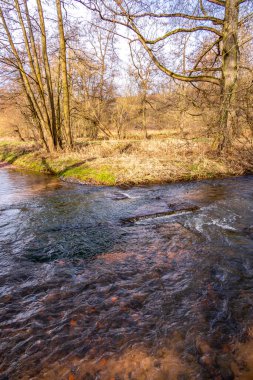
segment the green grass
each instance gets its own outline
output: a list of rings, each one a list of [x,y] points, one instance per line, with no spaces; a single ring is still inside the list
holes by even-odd
[[[111,186],[116,184],[116,179],[115,177],[107,167],[93,168],[86,166],[88,165],[83,165],[83,166],[67,169],[62,175],[63,178],[67,178],[76,179],[83,182],[87,182],[90,183],[107,185]]]
[[[32,171],[39,172],[47,173],[48,172],[42,162],[41,157],[35,153],[28,153],[27,155],[21,156],[15,161],[15,165]]]
[[[21,143],[0,141],[0,161],[12,164],[19,168],[38,173],[54,174],[65,179],[71,179],[80,181],[84,183],[97,184],[112,186],[116,184],[116,178],[107,166],[91,167],[86,164],[80,165],[80,160],[74,158],[54,157],[46,156],[40,152],[30,152],[31,147]]]

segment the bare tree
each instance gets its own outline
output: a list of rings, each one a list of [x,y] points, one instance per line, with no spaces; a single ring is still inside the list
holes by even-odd
[[[132,75],[137,84],[140,101],[140,110],[142,117],[142,127],[145,138],[148,138],[147,121],[147,115],[148,109],[152,107],[152,105],[148,97],[151,90],[152,82],[152,75],[154,71],[152,66],[152,62],[150,59],[146,59],[145,55],[143,53],[140,49],[132,49],[131,44],[130,45],[131,61],[133,69],[130,69],[130,75]]]
[[[236,117],[235,108],[240,60],[240,46],[243,42],[240,38],[239,29],[252,18],[252,0],[221,0],[169,1],[158,1],[110,0],[76,0],[94,12],[97,12],[104,21],[115,23],[128,29],[133,39],[137,39],[153,62],[165,74],[177,80],[193,83],[207,83],[219,86],[221,95],[220,102],[220,122],[218,136],[218,147],[219,151],[225,150],[232,142],[233,125]],[[192,67],[187,67],[187,73],[175,71],[175,64],[168,64],[166,59],[170,48],[169,42],[177,35],[191,34],[191,42],[198,45],[201,52]],[[206,56],[210,51],[214,52],[214,59],[208,67],[203,63]],[[201,50],[201,44],[204,36],[210,41],[205,48]],[[189,56],[193,47],[188,47]],[[182,55],[182,51],[177,54]]]
[[[37,0],[32,6],[32,10],[29,8],[27,0],[7,0],[0,7],[0,25],[2,49],[0,59],[4,70],[12,69],[13,80],[15,80],[14,73],[18,74],[21,86],[26,97],[27,108],[29,109],[31,123],[31,127],[35,128],[39,131],[40,139],[42,143],[48,151],[56,150],[64,146],[72,146],[68,88],[68,70],[66,56],[66,49],[65,36],[62,17],[60,0],[55,2],[55,9],[57,14],[57,18],[59,41],[59,46],[54,46],[55,55],[51,55],[48,46],[50,42],[52,50],[52,37],[47,30],[46,25],[44,6],[41,0]],[[63,109],[64,118],[61,117],[61,109]],[[54,25],[54,21],[50,20],[51,25]],[[60,87],[62,87],[62,95],[61,92]]]
[[[114,84],[114,78],[116,69],[115,60],[116,59],[114,50],[112,46],[114,36],[111,30],[102,30],[96,25],[91,25],[83,25],[82,36],[81,40],[85,51],[76,50],[72,52],[72,69],[71,78],[74,95],[72,101],[77,114],[84,119],[88,138],[97,139],[100,131],[105,138],[111,137],[112,133],[110,129],[111,109],[115,97]]]

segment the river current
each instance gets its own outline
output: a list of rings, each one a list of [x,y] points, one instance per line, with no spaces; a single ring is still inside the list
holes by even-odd
[[[26,174],[7,168],[0,168],[0,380],[196,380],[253,379],[253,176],[237,178],[124,189],[117,188],[85,186],[64,183],[52,177]]]

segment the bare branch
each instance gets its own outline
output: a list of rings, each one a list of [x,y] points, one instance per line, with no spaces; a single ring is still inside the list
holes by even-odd
[[[150,12],[145,12],[147,13],[135,14],[129,15],[132,19],[145,17],[162,18],[182,18],[199,21],[210,21],[214,23],[215,24],[221,24],[221,25],[225,22],[222,19],[210,16],[198,16],[181,13],[162,13],[158,14]]]
[[[176,29],[167,33],[160,37],[154,40],[146,40],[145,38],[145,42],[150,45],[151,44],[156,44],[156,43],[166,39],[167,38],[173,35],[180,33],[191,33],[199,31],[207,31],[212,32],[216,34],[221,37],[222,35],[222,33],[217,30],[216,29],[202,26],[198,26],[200,27],[191,28],[187,29],[181,28]]]
[[[217,5],[219,5],[225,7],[226,6],[226,2],[222,0],[207,0],[208,2],[213,3]]]

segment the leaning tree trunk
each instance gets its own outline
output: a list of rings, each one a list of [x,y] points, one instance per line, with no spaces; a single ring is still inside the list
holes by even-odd
[[[238,63],[239,57],[238,34],[238,27],[239,11],[238,0],[226,0],[225,17],[223,31],[222,63],[222,77],[221,110],[221,115],[219,135],[219,151],[221,152],[227,149],[231,145],[232,141],[234,125],[236,122],[236,92],[238,76]]]

